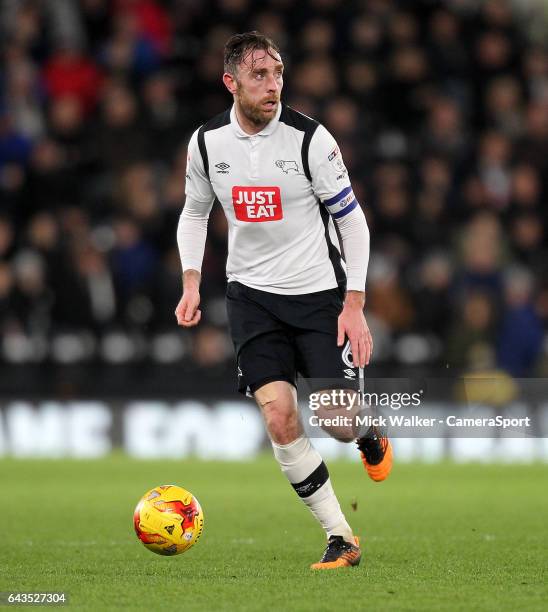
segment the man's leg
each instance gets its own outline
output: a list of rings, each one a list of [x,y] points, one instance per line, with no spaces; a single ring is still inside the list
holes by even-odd
[[[361,398],[357,391],[350,389],[325,389],[314,393],[322,399],[321,405],[316,414],[320,420],[327,423],[338,421],[334,420],[339,416],[341,425],[326,425],[321,428],[332,437],[344,443],[355,441],[359,449],[363,465],[371,479],[377,482],[385,480],[391,472],[393,457],[392,446],[385,432],[379,427],[375,425],[368,426],[358,424],[366,417],[374,417],[375,413],[369,406],[360,404]],[[329,401],[336,397],[336,402]]]
[[[326,553],[327,559],[324,564],[314,564],[315,569],[342,567],[358,564],[361,556],[351,529],[345,518],[332,486],[327,468],[321,457],[311,444],[308,438],[304,437],[298,414],[296,391],[293,385],[285,381],[272,381],[255,390],[254,396],[263,414],[275,456],[283,472],[299,496],[308,507],[326,532],[329,543]]]
[[[347,406],[323,404],[321,409],[316,413],[327,417],[340,415],[354,417],[361,413],[369,412],[366,407],[362,406],[356,400],[358,390],[363,394],[364,388],[363,371],[353,365],[349,341],[342,347],[337,347],[335,331],[327,332],[308,331],[298,335],[296,339],[298,351],[298,368],[305,378],[312,379],[316,387],[322,379],[332,385],[331,389],[317,390],[327,399],[332,391],[344,392]],[[353,425],[328,428],[324,427],[325,432],[342,442],[356,441],[364,467],[371,479],[378,482],[386,479],[391,471],[393,460],[392,447],[386,434],[377,427],[373,426],[364,430],[353,421]],[[337,388],[337,381],[344,382],[341,388]],[[353,406],[353,410],[346,410],[348,405]]]
[[[294,305],[291,297],[254,290],[235,282],[229,282],[227,292],[227,307],[231,333],[236,352],[238,365],[238,390],[246,394],[253,394],[263,413],[276,458],[291,484],[328,534],[328,546],[319,565],[321,569],[358,565],[361,554],[357,543],[352,543],[352,532],[345,519],[332,487],[327,469],[321,457],[304,436],[299,421],[294,383],[296,375],[295,352],[295,339],[291,319],[303,317],[303,301],[310,296],[299,296]],[[310,299],[310,307],[317,312],[316,299]]]

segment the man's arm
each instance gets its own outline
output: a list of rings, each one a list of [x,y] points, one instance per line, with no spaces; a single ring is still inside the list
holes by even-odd
[[[363,367],[369,364],[373,346],[372,338],[363,313],[365,302],[365,285],[369,256],[369,232],[364,214],[353,193],[347,171],[340,152],[334,137],[320,124],[312,138],[309,151],[309,161],[314,192],[321,202],[320,206],[325,206],[339,229],[347,272],[347,291],[342,312],[338,319],[338,345],[342,346],[346,336],[350,341],[354,366]]]
[[[204,170],[200,152],[197,143],[197,132],[195,132],[189,141],[186,174],[186,199],[184,208],[180,216],[177,232],[177,240],[183,274],[183,294],[175,310],[175,314],[178,324],[184,327],[191,327],[197,325],[201,318],[201,312],[198,308],[200,301],[199,289],[201,277],[201,269],[205,248],[208,220],[214,199],[214,193],[209,179]]]
[[[198,308],[200,301],[199,289],[201,278],[201,269],[206,241],[208,217],[196,210],[188,199],[180,216],[177,233],[177,239],[183,273],[182,278],[183,294],[175,310],[178,325],[185,327],[191,327],[197,325],[201,318],[201,312]]]
[[[183,272],[183,294],[176,308],[175,313],[178,325],[185,327],[192,327],[198,324],[201,319],[201,310],[197,309],[200,303],[200,296],[199,289],[201,278],[201,274],[197,270],[189,269]]]
[[[343,346],[345,335],[347,335],[351,343],[354,364],[363,367],[369,364],[373,348],[373,340],[363,313],[365,305],[365,285],[369,256],[370,235],[365,216],[358,204],[350,213],[336,220],[341,238],[347,273],[347,291],[342,312],[338,321],[338,345]]]

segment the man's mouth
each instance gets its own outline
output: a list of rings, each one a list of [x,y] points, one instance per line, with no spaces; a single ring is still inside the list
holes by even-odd
[[[273,110],[277,107],[278,101],[279,100],[268,100],[263,103],[263,107],[267,109],[268,110]]]

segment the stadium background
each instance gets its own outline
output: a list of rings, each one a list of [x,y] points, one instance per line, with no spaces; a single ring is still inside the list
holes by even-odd
[[[233,32],[257,28],[279,42],[286,66],[284,101],[323,122],[338,141],[371,230],[372,249],[367,288],[367,318],[376,343],[370,376],[456,376],[463,372],[500,371],[518,378],[547,376],[548,272],[545,201],[548,184],[548,55],[545,42],[548,26],[542,3],[468,0],[399,2],[394,0],[345,1],[150,0],[3,0],[0,11],[2,57],[0,71],[0,388],[3,410],[0,421],[0,453],[97,456],[110,450],[110,442],[89,432],[113,428],[115,442],[124,437],[142,446],[146,428],[164,427],[163,453],[178,457],[194,449],[201,456],[217,456],[212,426],[223,432],[223,456],[238,456],[242,439],[261,426],[252,404],[236,398],[233,355],[224,310],[226,223],[219,205],[212,211],[203,270],[201,325],[190,333],[177,328],[173,312],[182,290],[175,232],[184,197],[186,142],[196,126],[231,104],[221,81],[223,44]],[[207,432],[194,446],[168,437],[173,415],[193,430]],[[153,456],[159,439],[134,454]],[[545,445],[528,457],[548,457]],[[149,400],[148,404],[126,406],[129,400]],[[235,428],[235,414],[248,429]],[[425,447],[425,456],[444,454]]]

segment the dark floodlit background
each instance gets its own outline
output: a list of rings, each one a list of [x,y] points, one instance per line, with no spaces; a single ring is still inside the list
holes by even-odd
[[[70,609],[248,611],[365,609],[378,610],[546,610],[548,471],[548,206],[548,2],[539,0],[0,0],[0,496],[1,500],[0,605],[12,594],[66,593]],[[182,291],[176,229],[183,203],[187,140],[199,125],[232,103],[221,82],[223,45],[231,34],[257,28],[280,44],[286,68],[284,101],[323,122],[339,143],[372,235],[366,311],[376,349],[365,379],[367,392],[425,392],[418,414],[441,425],[389,429],[396,465],[387,483],[370,483],[355,446],[324,437],[311,441],[328,465],[341,508],[365,546],[361,568],[331,576],[311,576],[307,570],[326,544],[322,532],[279,471],[257,405],[236,392],[235,360],[226,327],[225,292],[226,222],[218,204],[212,212],[203,271],[201,324],[193,330],[178,329],[173,313]],[[169,561],[146,552],[133,533],[133,508],[146,490],[173,482],[195,493],[205,511],[205,535],[192,551]],[[531,417],[535,427],[502,430],[444,426],[443,417],[494,417]],[[400,411],[380,408],[388,416],[409,416],[400,393]],[[471,374],[455,389],[455,378],[465,371]]]
[[[177,328],[173,312],[182,291],[175,232],[184,197],[186,143],[194,128],[232,103],[221,82],[223,44],[233,32],[258,29],[279,43],[286,65],[285,102],[323,122],[338,141],[371,230],[372,246],[367,288],[367,316],[375,341],[373,376],[500,369],[518,377],[547,375],[548,265],[546,232],[548,173],[548,55],[545,43],[548,27],[541,3],[516,1],[276,0],[253,2],[246,0],[3,0],[0,11],[0,352],[1,390],[6,395],[71,397],[89,393],[152,395],[235,391],[234,361],[224,309],[226,222],[218,204],[212,212],[203,270],[201,326],[190,332]]]

